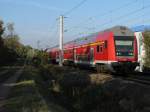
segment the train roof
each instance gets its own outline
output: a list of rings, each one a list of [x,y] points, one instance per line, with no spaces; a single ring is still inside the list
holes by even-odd
[[[117,26],[113,27],[109,29],[104,30],[103,32],[113,32],[114,34],[114,36],[134,36],[134,32],[132,30],[125,26]]]
[[[114,26],[114,27],[101,31],[97,32],[87,36],[81,37],[83,38],[78,38],[72,41],[68,42],[64,44],[64,49],[67,48],[69,48],[70,46],[70,48],[74,46],[77,46],[90,43],[95,42],[97,40],[97,36],[100,34],[111,32],[113,32],[113,35],[116,36],[134,36],[134,32],[125,26]],[[55,48],[58,48],[58,45],[54,47],[51,49]]]
[[[113,32],[114,36],[134,36],[134,32],[128,28],[124,26],[116,26],[105,30],[94,33],[85,37],[79,38],[75,40],[74,41],[75,45],[78,45],[76,46],[81,45],[88,43],[91,43],[96,41],[98,34],[100,34],[104,33]]]

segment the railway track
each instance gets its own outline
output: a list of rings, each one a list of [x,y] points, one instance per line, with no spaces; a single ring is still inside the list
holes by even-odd
[[[126,75],[122,74],[117,75],[119,74],[113,74],[112,77],[115,78],[120,78],[120,79],[133,82],[146,85],[150,85],[150,74],[146,73],[148,74],[136,72],[134,73],[130,74],[132,73]],[[107,74],[110,75],[112,74]]]
[[[105,77],[104,80],[105,83],[105,79],[106,79],[108,78],[109,79],[113,78],[114,79],[118,78],[123,80],[130,81],[141,84],[150,85],[150,73],[142,73],[138,72],[130,73],[118,74],[104,73],[97,73],[96,70],[91,68],[92,69],[88,69],[83,67],[78,67],[78,69],[80,69],[82,71],[88,72],[89,74],[94,75],[94,78],[92,79],[96,80],[96,82],[102,81],[103,83],[102,79],[103,81],[103,77],[107,76],[106,77],[106,78]]]
[[[126,79],[130,81],[136,82],[141,84],[150,85],[150,74],[139,73],[135,73],[130,75],[126,78]]]
[[[138,83],[148,85],[150,85],[150,81],[141,79],[135,78],[126,78],[126,80],[132,81]]]

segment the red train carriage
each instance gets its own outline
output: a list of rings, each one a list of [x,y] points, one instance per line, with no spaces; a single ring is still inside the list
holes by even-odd
[[[81,64],[88,65],[94,67],[96,67],[98,72],[110,70],[109,71],[115,72],[116,71],[133,71],[137,65],[137,55],[136,40],[134,36],[134,32],[123,26],[117,26],[112,28],[111,28],[101,32],[96,33],[86,37],[77,39],[64,45],[64,61],[70,62],[70,61],[74,63],[75,64]]]
[[[49,52],[49,58],[50,62],[54,63],[58,63],[59,61],[59,51],[58,46],[51,48],[48,50],[46,51]]]
[[[69,42],[64,45],[64,53],[63,58],[64,62],[63,60],[64,64],[74,64],[74,41],[71,42]]]

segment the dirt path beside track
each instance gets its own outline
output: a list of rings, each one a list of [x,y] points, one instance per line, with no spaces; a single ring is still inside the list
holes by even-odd
[[[5,100],[8,96],[9,95],[14,83],[16,82],[23,70],[23,67],[22,67],[18,70],[17,70],[15,74],[9,74],[12,75],[11,77],[4,82],[0,84],[0,112],[6,112],[6,111],[3,107],[4,102],[5,104]]]

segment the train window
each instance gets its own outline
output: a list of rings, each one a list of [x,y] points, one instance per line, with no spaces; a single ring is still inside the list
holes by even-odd
[[[103,52],[103,46],[100,46],[100,52]]]
[[[104,44],[104,48],[107,48],[107,41],[105,40]]]
[[[98,52],[102,53],[103,51],[103,46],[101,45],[97,45],[97,52],[100,53]]]
[[[100,47],[101,46],[97,45],[97,52],[100,52]]]

